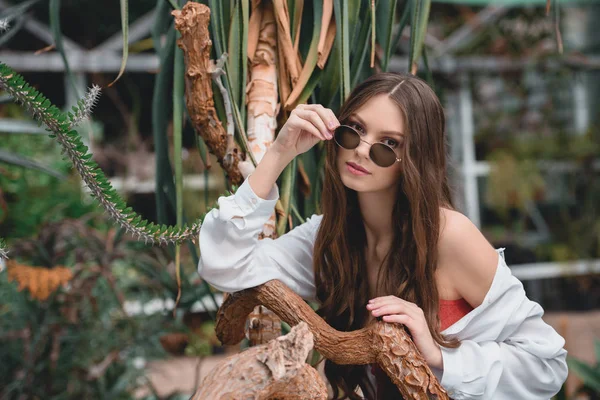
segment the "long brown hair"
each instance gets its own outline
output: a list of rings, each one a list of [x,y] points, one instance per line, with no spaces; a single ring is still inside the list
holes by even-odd
[[[423,81],[415,76],[395,73],[380,73],[370,77],[355,88],[339,112],[339,120],[344,121],[374,96],[385,94],[398,105],[406,123],[405,142],[401,149],[402,175],[398,182],[397,200],[393,209],[394,235],[391,249],[385,259],[377,280],[378,291],[416,303],[422,308],[434,340],[443,346],[456,347],[458,341],[445,339],[439,332],[438,308],[439,300],[435,277],[438,238],[440,233],[440,207],[453,208],[446,173],[446,156],[445,121],[443,109],[433,90]],[[359,329],[366,324],[368,316],[366,306],[369,296],[365,251],[366,235],[355,191],[343,186],[336,164],[337,148],[333,141],[328,141],[321,203],[323,214],[314,249],[314,268],[317,297],[320,302],[319,314],[333,327],[344,332]],[[339,398],[341,389],[345,398],[361,399],[353,392],[358,384],[365,393],[372,393],[373,387],[369,385],[364,367],[337,365],[327,360],[324,371],[334,390],[334,398]]]

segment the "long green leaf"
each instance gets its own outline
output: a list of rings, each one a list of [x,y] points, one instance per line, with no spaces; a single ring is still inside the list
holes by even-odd
[[[180,226],[182,222],[183,196],[183,178],[182,171],[183,167],[182,160],[182,124],[184,112],[183,111],[184,87],[184,64],[183,53],[181,49],[175,47],[174,68],[173,99],[173,147],[175,174],[177,225]]]
[[[370,46],[370,40],[372,25],[371,23],[363,22],[357,41],[356,40],[357,46],[356,50],[361,52],[354,55],[351,67],[350,69],[352,77],[351,84],[351,88],[354,88],[362,79],[362,75],[361,73],[363,68],[367,63],[367,54],[369,54]]]
[[[164,99],[169,98],[169,93],[173,72],[175,41],[176,32],[173,27],[167,35],[166,42],[160,54],[160,69],[155,79],[152,102],[152,127],[155,150],[156,180],[156,186],[155,194],[157,213],[157,219],[159,223],[167,223],[167,202],[165,188],[174,189],[174,184],[172,178],[172,171],[169,159],[169,146],[167,138],[167,132],[170,116],[170,111],[168,107],[164,107]]]
[[[334,42],[328,61],[326,64],[322,74],[320,74],[322,78],[319,83],[320,90],[319,91],[319,100],[324,106],[336,110],[339,106],[339,96],[336,96],[340,87],[341,64],[338,62],[341,56],[340,44],[338,42]],[[335,99],[338,99],[338,103],[334,104]]]
[[[300,25],[302,18],[302,12],[304,9],[304,0],[288,0],[288,5],[289,15],[291,23],[291,37],[293,42],[297,35],[301,25]]]
[[[170,14],[169,6],[165,0],[157,0],[154,13],[155,17],[153,25],[151,29],[151,33],[152,39],[156,54],[163,54],[163,46],[162,42],[161,37],[168,32],[173,22],[173,18]]]
[[[341,99],[342,103],[350,93],[350,68],[349,57],[350,59],[349,44],[350,38],[348,24],[348,5],[347,1],[334,0],[334,11],[337,29],[336,30],[336,40],[341,44],[340,61],[339,59],[341,73],[340,75]]]
[[[66,179],[66,176],[60,172],[57,171],[34,160],[15,154],[10,153],[0,149],[0,162],[1,162],[21,167],[29,169],[34,169],[63,180]]]
[[[121,24],[123,40],[122,60],[119,72],[116,78],[108,85],[109,87],[115,84],[120,78],[123,74],[125,70],[127,62],[128,56],[128,50],[129,46],[128,39],[128,30],[129,26],[128,21],[129,20],[128,13],[128,0],[120,0]]]
[[[173,146],[175,173],[176,201],[176,224],[178,228],[182,226],[183,212],[183,178],[182,171],[183,167],[182,160],[182,131],[183,109],[184,85],[184,63],[183,52],[180,48],[175,48],[174,66],[173,103]],[[181,297],[181,276],[180,253],[180,247],[177,243],[175,250],[175,256],[176,276],[178,291],[176,302],[177,305]]]
[[[323,3],[319,0],[313,0],[313,31],[309,49],[305,58],[304,65],[296,86],[292,91],[288,100],[289,101],[293,98],[295,98],[295,104],[299,104],[298,95],[305,92],[307,83],[310,81],[318,61],[318,45],[321,28],[321,23],[323,11]]]
[[[360,0],[347,0],[348,4],[348,23],[349,27],[352,27],[351,40],[351,45],[355,44],[362,26],[367,21],[361,21],[360,17],[363,6],[366,3]],[[350,50],[350,56],[354,53],[359,50],[353,46]]]
[[[78,91],[65,53],[62,38],[60,20],[60,14],[61,0],[50,0],[49,5],[49,21],[56,47],[63,61],[68,79],[71,84],[74,93],[77,98],[81,98],[83,96]]]
[[[421,53],[427,28],[427,22],[428,22],[431,0],[413,0],[413,10],[411,22],[411,33],[409,55],[409,71],[412,71],[413,65],[417,63]]]
[[[229,79],[233,96],[231,100],[237,103],[242,121],[245,121],[245,93],[247,72],[247,57],[248,35],[249,13],[249,0],[238,0],[233,11],[230,27],[228,45],[228,57],[229,55],[228,65]]]
[[[297,173],[297,159],[294,159],[285,169],[282,175],[281,193],[280,197],[284,211],[284,215],[280,216],[277,227],[277,232],[280,236],[284,234],[288,225],[288,216],[290,212],[290,208],[292,201],[293,190],[295,186],[295,182]]]
[[[314,94],[315,88],[321,79],[323,73],[321,70],[317,69],[311,76],[298,98],[298,104],[306,103],[309,97]]]
[[[339,62],[342,56],[341,51],[343,50],[340,42],[336,40],[331,52],[330,58],[323,72],[319,95],[320,102],[330,108],[336,109],[341,105],[342,101],[341,97],[337,93],[340,88],[341,82],[341,73],[342,63]],[[352,36],[352,44],[359,43],[357,40],[363,27],[370,25],[365,22],[361,22],[359,17],[361,9],[361,2],[358,0],[348,0],[349,18],[349,26],[355,27]],[[356,54],[362,50],[360,45],[353,47],[354,55],[350,54],[353,58],[353,65],[357,57]],[[350,88],[353,87],[352,81]],[[349,69],[352,73],[352,68]],[[336,104],[333,103],[337,100]]]
[[[386,71],[389,61],[392,44],[392,36],[397,4],[397,0],[379,0],[376,4],[377,35],[378,41],[383,50],[383,53],[381,63],[382,70]]]
[[[213,35],[213,45],[216,52],[216,59],[220,58],[224,51],[226,46],[225,38],[226,38],[225,32],[228,32],[224,29],[226,28],[225,22],[223,19],[221,10],[222,4],[221,0],[208,0],[209,6],[211,13],[211,31]]]
[[[392,40],[391,53],[393,53],[398,46],[402,36],[402,34],[411,14],[411,0],[407,0],[404,6],[404,8],[399,24],[398,23],[396,34]]]

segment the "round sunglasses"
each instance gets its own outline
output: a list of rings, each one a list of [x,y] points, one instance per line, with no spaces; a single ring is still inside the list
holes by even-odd
[[[344,149],[351,150],[355,149],[359,146],[361,141],[370,145],[369,155],[371,160],[377,165],[381,167],[391,167],[394,163],[402,161],[397,156],[393,148],[386,144],[378,142],[379,143],[369,143],[362,139],[360,133],[352,127],[345,125],[339,125],[334,134],[334,139],[337,144]]]

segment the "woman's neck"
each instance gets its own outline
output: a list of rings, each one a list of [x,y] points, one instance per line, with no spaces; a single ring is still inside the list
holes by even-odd
[[[387,254],[393,238],[393,224],[392,217],[394,205],[396,200],[394,192],[358,192],[358,201],[365,229],[368,252],[378,256]]]

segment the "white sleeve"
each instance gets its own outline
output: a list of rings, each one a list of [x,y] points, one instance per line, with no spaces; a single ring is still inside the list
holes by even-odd
[[[238,189],[234,195],[218,198],[218,209],[213,209],[206,215],[201,228],[199,237],[200,257],[198,272],[203,279],[221,291],[232,292],[259,285],[271,279],[279,279],[303,298],[310,300],[315,299],[315,292],[313,268],[313,247],[319,224],[322,217],[314,215],[305,223],[296,227],[289,232],[274,240],[266,238],[259,241],[258,236],[264,224],[273,212],[279,195],[275,185],[266,200],[258,197],[246,180]]]
[[[543,310],[541,306],[527,298],[521,282],[507,271],[511,271],[503,264],[499,279],[505,282],[501,290],[492,290],[485,300],[485,311],[474,317],[471,323],[474,328],[468,335],[473,337],[461,341],[461,345],[454,349],[442,347],[443,369],[440,383],[454,400],[473,399],[516,400],[548,400],[559,391],[567,376],[565,341],[554,329],[542,320]]]

